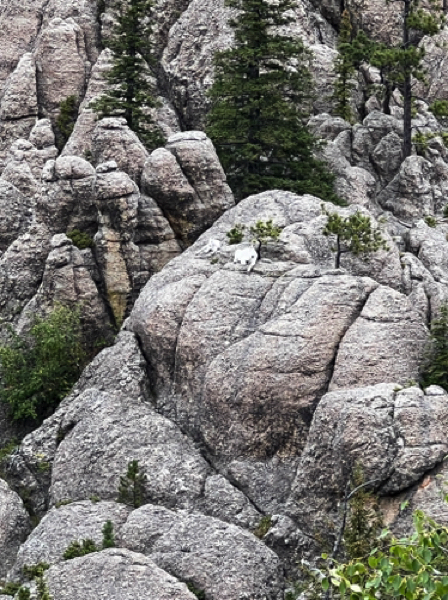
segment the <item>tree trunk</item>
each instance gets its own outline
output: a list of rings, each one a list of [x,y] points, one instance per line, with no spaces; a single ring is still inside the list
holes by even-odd
[[[405,63],[404,68],[403,104],[404,110],[403,124],[404,128],[403,151],[403,158],[410,156],[412,151],[412,92],[410,67]],[[403,49],[406,50],[409,46],[409,31],[407,21],[411,7],[411,0],[404,0],[403,29]]]
[[[342,252],[340,242],[340,238],[338,234],[337,236],[337,249],[335,259],[335,268],[338,269],[340,268],[340,260],[341,254]]]

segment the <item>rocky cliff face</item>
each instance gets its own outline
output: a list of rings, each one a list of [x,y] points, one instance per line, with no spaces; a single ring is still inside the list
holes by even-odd
[[[324,207],[345,217],[360,209],[381,230],[388,247],[363,259],[344,253],[340,269],[334,269],[333,240],[322,233],[326,221],[320,199],[272,190],[235,204],[212,144],[202,131],[207,107],[207,91],[213,79],[212,52],[232,45],[231,12],[221,0],[159,0],[154,38],[160,65],[154,85],[161,102],[153,115],[168,138],[165,147],[149,152],[121,118],[98,119],[88,104],[103,92],[111,53],[100,44],[110,25],[110,13],[92,0],[0,0],[0,340],[7,341],[11,324],[18,333],[28,330],[35,315],[49,315],[57,302],[82,306],[84,328],[112,344],[95,357],[57,411],[33,432],[13,426],[0,406],[0,444],[24,438],[7,460],[0,481],[0,580],[24,581],[23,566],[47,561],[46,583],[54,600],[85,598],[86,591],[114,598],[192,599],[202,590],[208,600],[280,600],[302,554],[313,555],[308,533],[338,517],[338,505],[355,464],[360,466],[380,497],[387,521],[400,532],[410,527],[409,514],[398,511],[401,498],[440,519],[448,518],[439,493],[448,447],[448,395],[439,387],[416,387],[431,322],[448,298],[448,227],[442,215],[448,193],[448,157],[439,126],[425,102],[448,93],[440,46],[434,43],[426,54],[430,70],[413,123],[414,131],[433,134],[424,152],[401,159],[402,111],[398,94],[390,115],[384,115],[375,99],[366,96],[364,83],[376,83],[379,74],[367,68],[354,96],[355,109],[366,116],[355,125],[329,115],[340,2],[299,0],[292,34],[300,35],[314,52],[313,70],[318,92],[310,127],[327,142],[321,154],[337,175],[337,192],[348,200],[347,208]],[[228,245],[227,232],[233,227],[271,218],[282,230],[278,241],[268,243],[252,271],[234,261],[235,251],[248,245]],[[400,25],[395,4],[346,2],[379,39],[393,39]],[[143,506],[134,509],[117,502],[120,479],[133,459],[146,471]],[[72,541],[90,538],[101,546],[103,524],[113,522],[116,547],[64,562],[61,557]],[[62,150],[56,146],[55,123],[62,100],[74,95],[80,108],[73,132]],[[92,236],[94,247],[79,250],[66,235],[76,228]],[[270,529],[253,534],[263,517]],[[433,228],[423,218],[436,217]]]

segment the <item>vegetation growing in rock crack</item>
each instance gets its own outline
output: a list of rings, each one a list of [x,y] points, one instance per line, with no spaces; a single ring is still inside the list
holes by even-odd
[[[432,320],[431,324],[430,339],[421,375],[421,382],[424,387],[431,385],[438,385],[448,391],[448,304],[446,303],[440,307],[440,316]]]
[[[84,556],[91,553],[97,552],[98,548],[95,543],[92,539],[85,539],[80,542],[78,541],[73,541],[67,548],[64,552],[63,557],[64,560],[68,560],[79,557]]]
[[[56,120],[56,144],[59,151],[61,151],[72,134],[78,114],[78,101],[75,95],[70,95],[59,104],[59,114]]]
[[[103,538],[102,549],[115,547],[115,543],[114,530],[113,523],[109,520],[107,520],[102,529]]]
[[[330,213],[323,206],[323,212],[328,218],[327,222],[323,230],[323,235],[328,236],[334,235],[336,238],[336,247],[331,249],[336,252],[335,257],[335,268],[340,268],[341,254],[350,252],[355,255],[370,253],[377,251],[381,249],[388,250],[387,244],[380,233],[377,229],[373,229],[370,217],[363,215],[358,211],[347,217],[342,217],[336,212]]]
[[[95,245],[93,240],[90,235],[85,232],[83,232],[78,229],[74,229],[66,234],[67,236],[73,243],[77,248],[81,250],[89,248],[93,248]]]
[[[352,27],[350,13],[346,8],[342,15],[337,49],[339,53],[334,62],[334,68],[336,76],[334,86],[333,98],[335,102],[335,106],[333,113],[349,122],[353,121],[354,117],[351,105],[352,92],[356,86],[356,71],[353,58],[352,33]]]
[[[265,536],[271,527],[272,525],[272,519],[270,515],[265,515],[267,516],[263,516],[257,526],[253,532],[255,536],[261,539]]]
[[[241,243],[244,239],[244,235],[245,225],[237,223],[226,233],[228,240],[229,245],[237,244]]]
[[[186,585],[187,587],[190,592],[195,595],[198,600],[206,600],[206,596],[204,591],[200,589],[193,583],[187,580]]]
[[[151,45],[152,20],[148,17],[153,11],[153,0],[130,0],[126,2],[118,2],[113,13],[116,22],[111,37],[103,42],[112,52],[112,66],[105,76],[110,88],[104,95],[90,105],[101,117],[112,116],[120,116],[125,118],[129,127],[134,131],[145,145],[151,148],[157,147],[163,143],[163,137],[150,114],[150,110],[157,106],[150,80],[151,76],[151,68],[154,64]]]
[[[232,49],[217,52],[215,56],[215,79],[209,94],[212,105],[208,118],[207,132],[214,143],[236,199],[240,200],[248,195],[272,189],[289,190],[300,194],[309,193],[337,203],[341,202],[333,188],[334,177],[323,163],[313,156],[320,144],[306,126],[311,106],[313,84],[309,69],[312,56],[299,38],[273,32],[276,28],[286,26],[294,21],[294,0],[280,0],[274,3],[267,0],[227,0],[227,5],[238,10],[238,16],[229,22],[236,36]]]
[[[145,500],[145,492],[146,476],[143,470],[139,465],[137,460],[129,462],[126,475],[120,477],[120,483],[117,501],[128,505],[137,508],[144,504]]]
[[[11,344],[0,347],[0,373],[2,384],[0,388],[0,400],[8,405],[10,417],[15,420],[31,420],[40,423],[51,414],[78,379],[87,360],[87,355],[81,328],[80,309],[71,309],[59,304],[47,318],[36,317],[29,335],[18,335],[13,332]]]

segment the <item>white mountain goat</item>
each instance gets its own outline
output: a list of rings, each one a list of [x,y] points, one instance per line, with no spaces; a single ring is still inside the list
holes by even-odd
[[[220,251],[221,246],[221,242],[219,240],[211,238],[205,246],[197,251],[196,254],[198,256],[213,255]]]
[[[255,264],[259,257],[259,241],[258,244],[258,248],[251,246],[238,249],[235,253],[234,259],[234,263],[239,263],[243,265],[248,265],[247,272],[251,272]]]

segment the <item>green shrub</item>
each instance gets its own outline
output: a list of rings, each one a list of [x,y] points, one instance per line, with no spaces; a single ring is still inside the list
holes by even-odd
[[[189,591],[196,596],[198,600],[206,600],[205,592],[202,590],[198,588],[191,582],[186,582],[186,585]]]
[[[90,539],[85,539],[80,542],[77,541],[73,541],[64,552],[63,557],[64,560],[69,560],[75,558],[84,556],[88,554],[93,553],[99,551],[94,541]]]
[[[427,225],[432,228],[435,228],[437,225],[437,221],[435,217],[431,215],[428,215],[424,217],[424,220]]]
[[[134,460],[129,463],[126,475],[121,477],[118,496],[118,502],[126,504],[135,508],[139,507],[144,503],[146,476],[139,466],[138,461]]]
[[[31,580],[43,576],[44,572],[50,568],[49,564],[45,562],[41,562],[33,565],[25,565],[22,570],[25,577]]]
[[[6,595],[15,596],[21,586],[21,584],[16,582],[9,582],[4,585],[4,587],[0,589],[0,595]]]
[[[254,531],[254,535],[260,539],[262,539],[267,533],[271,527],[272,525],[272,520],[270,515],[267,515],[263,517],[262,518]]]
[[[61,102],[59,106],[59,114],[56,120],[57,133],[56,137],[58,150],[62,150],[73,131],[78,114],[78,101],[75,95],[71,95]]]
[[[18,600],[30,600],[30,589],[26,587],[20,587],[20,589],[18,591]]]
[[[78,249],[82,250],[88,248],[93,248],[95,244],[92,238],[88,234],[77,229],[74,229],[66,234],[68,238],[69,238]]]
[[[83,342],[80,320],[80,309],[75,310],[59,305],[47,318],[36,318],[28,338],[14,334],[10,345],[0,347],[0,378],[2,382],[0,389],[0,400],[8,405],[10,417],[15,420],[24,421],[31,420],[40,423],[51,414],[76,381],[87,361],[87,357]]]
[[[231,245],[237,244],[241,243],[244,237],[244,232],[245,226],[239,223],[235,224],[226,234],[226,235],[229,241],[228,243]]]
[[[102,549],[115,547],[115,543],[113,523],[109,519],[104,525],[102,530],[103,536]]]
[[[432,321],[431,325],[430,340],[424,365],[421,374],[421,382],[424,387],[431,385],[438,385],[448,391],[448,304],[444,304],[440,310],[440,317]]]

